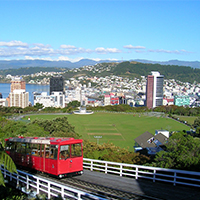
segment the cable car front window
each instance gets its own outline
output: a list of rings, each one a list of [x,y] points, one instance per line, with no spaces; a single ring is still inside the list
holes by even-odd
[[[71,147],[71,156],[74,157],[78,157],[82,156],[81,143],[77,143],[79,144],[72,144]]]
[[[59,158],[60,160],[69,158],[70,156],[70,148],[69,147],[71,146],[67,145],[63,145],[61,146],[60,147],[60,151]]]

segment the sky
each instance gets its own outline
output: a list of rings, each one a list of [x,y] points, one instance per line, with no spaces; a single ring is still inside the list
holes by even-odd
[[[157,61],[180,60],[185,61],[200,61],[200,0],[193,1],[193,0],[133,0],[0,0],[0,60],[12,60],[37,59],[58,61],[59,60],[66,60],[75,62],[81,59],[105,60],[118,60],[122,61],[129,60],[141,59]]]

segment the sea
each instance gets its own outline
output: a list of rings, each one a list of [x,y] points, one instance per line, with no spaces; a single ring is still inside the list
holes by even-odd
[[[34,104],[34,97],[33,93],[35,92],[39,92],[39,93],[43,92],[47,92],[48,96],[49,95],[49,91],[50,87],[49,85],[44,85],[30,84],[26,84],[26,92],[29,92],[29,100],[33,106]],[[5,98],[7,98],[8,97],[10,92],[10,88],[11,84],[9,83],[0,83],[0,93],[2,93],[2,97]]]

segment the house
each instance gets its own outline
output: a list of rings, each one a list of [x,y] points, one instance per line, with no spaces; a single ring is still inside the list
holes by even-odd
[[[135,139],[135,147],[134,145],[135,152],[141,151],[142,149],[146,149],[149,155],[154,155],[158,152],[162,150],[161,146],[165,145],[168,139],[166,136],[161,133],[159,133],[156,135],[151,134],[151,133],[147,131]]]

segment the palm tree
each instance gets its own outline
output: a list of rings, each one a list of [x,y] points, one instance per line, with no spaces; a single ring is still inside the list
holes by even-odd
[[[2,166],[8,170],[8,171],[12,173],[16,172],[17,174],[17,170],[15,164],[10,156],[6,153],[1,144],[0,145],[0,164],[1,168]],[[2,173],[0,169],[0,185],[1,185],[5,186],[4,182],[4,178]]]

